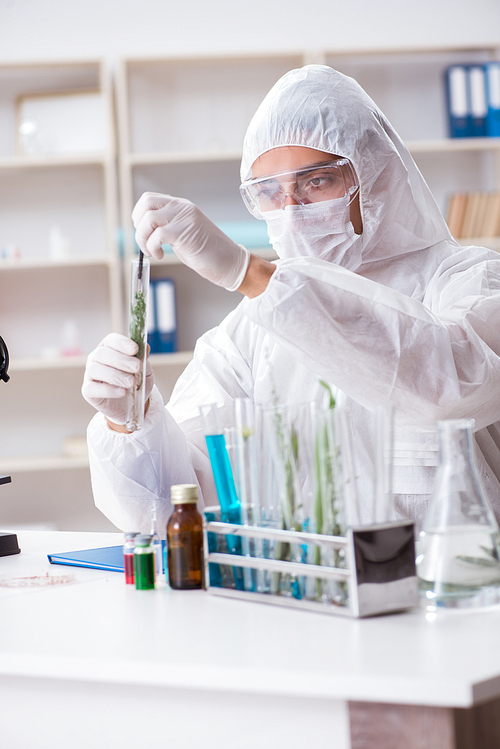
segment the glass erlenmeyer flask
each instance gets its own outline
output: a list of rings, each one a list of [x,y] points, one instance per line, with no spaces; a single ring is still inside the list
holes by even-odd
[[[475,464],[473,430],[474,420],[460,419],[438,422],[440,453],[440,463],[436,476],[433,493],[419,542],[417,569],[421,592],[428,609],[445,608],[461,608],[490,605],[500,602],[500,536],[498,526],[482,486]]]

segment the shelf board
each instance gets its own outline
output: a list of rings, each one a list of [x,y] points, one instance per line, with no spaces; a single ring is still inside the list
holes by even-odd
[[[23,270],[41,269],[68,268],[87,266],[94,266],[98,265],[107,266],[113,264],[113,259],[108,256],[97,255],[95,256],[72,256],[60,259],[52,259],[46,256],[21,258],[17,259],[13,258],[0,259],[0,271]]]
[[[39,357],[11,359],[9,367],[9,373],[46,370],[83,369],[85,368],[87,356],[83,355],[81,356],[75,356],[47,358]],[[160,354],[151,354],[150,358],[151,362],[154,366],[185,366],[190,362],[193,356],[193,351],[180,351],[180,352]]]
[[[149,358],[152,366],[185,366],[193,359],[193,351],[184,351],[180,352],[159,354],[151,354]]]
[[[5,169],[47,168],[65,166],[73,166],[105,165],[114,159],[114,155],[102,152],[90,153],[63,154],[28,156],[16,156],[5,158],[0,158],[0,170]]]
[[[143,166],[159,164],[176,164],[200,162],[241,160],[241,151],[212,151],[208,152],[162,152],[140,153],[129,153],[122,156],[126,166]],[[500,149],[500,138],[486,137],[476,138],[450,138],[415,140],[409,140],[405,142],[411,153],[468,151],[475,150],[495,150]]]
[[[491,137],[477,138],[453,138],[430,140],[412,140],[404,142],[408,149],[412,154],[417,153],[448,152],[477,151],[500,150],[500,137],[496,138]]]
[[[9,374],[13,372],[28,371],[33,371],[61,369],[84,369],[86,362],[86,356],[83,355],[79,356],[63,356],[50,358],[36,357],[11,359],[9,367]]]
[[[160,164],[176,164],[200,162],[223,161],[240,161],[242,156],[241,151],[205,151],[203,152],[163,152],[141,153],[130,153],[123,156],[124,162],[129,166],[142,166]]]
[[[465,247],[470,246],[474,246],[485,247],[495,251],[500,252],[500,237],[482,237],[477,238],[459,238],[455,240],[461,245]]]
[[[27,456],[7,458],[3,458],[0,462],[0,474],[5,472],[11,475],[18,473],[23,473],[45,471],[74,470],[75,469],[88,468],[89,464],[89,460],[87,455],[78,456],[78,457],[59,455],[44,455],[40,456]]]
[[[173,251],[166,251],[162,260],[158,260],[154,258],[149,258],[150,262],[152,266],[173,265],[183,265],[182,261],[177,256]],[[250,252],[265,259],[272,260],[277,259],[277,253],[270,247],[266,247],[262,248],[248,248]]]

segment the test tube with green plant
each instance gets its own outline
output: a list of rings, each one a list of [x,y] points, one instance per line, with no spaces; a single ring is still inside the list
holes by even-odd
[[[135,376],[135,383],[130,389],[127,396],[127,419],[126,426],[129,431],[134,431],[142,427],[144,422],[146,373],[147,359],[147,327],[150,269],[150,262],[141,254],[140,258],[132,260],[131,265],[130,306],[129,333],[131,339],[138,344],[137,358],[141,359],[141,367]]]

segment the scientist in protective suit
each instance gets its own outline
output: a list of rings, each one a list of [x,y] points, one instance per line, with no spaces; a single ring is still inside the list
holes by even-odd
[[[161,499],[161,523],[170,515],[169,488],[176,482],[198,483],[204,504],[218,504],[199,414],[200,403],[217,402],[226,425],[233,422],[233,399],[246,396],[263,405],[298,403],[325,398],[320,378],[330,384],[338,404],[350,406],[356,464],[360,469],[361,516],[370,519],[362,497],[371,503],[372,443],[369,414],[379,403],[395,405],[394,495],[397,514],[422,524],[438,461],[437,420],[468,417],[475,418],[478,467],[496,517],[500,517],[500,256],[480,247],[461,248],[452,238],[433,197],[404,144],[379,109],[355,81],[325,66],[313,65],[287,73],[273,87],[252,119],[243,146],[241,193],[251,213],[267,222],[270,240],[280,259],[274,264],[255,256],[225,236],[198,208],[187,200],[151,193],[143,194],[133,212],[137,242],[146,255],[162,258],[162,243],[170,243],[181,261],[212,282],[246,297],[224,321],[197,341],[193,360],[180,378],[166,408],[149,367],[147,416],[142,430],[125,434],[125,393],[139,364],[136,344],[120,334],[109,334],[88,358],[82,394],[98,411],[87,430],[95,504],[120,528],[149,530],[150,499]]]

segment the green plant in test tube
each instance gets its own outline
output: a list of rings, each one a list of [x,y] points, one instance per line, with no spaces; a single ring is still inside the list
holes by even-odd
[[[127,396],[127,417],[126,426],[129,431],[134,431],[143,426],[144,420],[146,373],[147,359],[147,319],[150,271],[150,262],[142,257],[131,262],[130,310],[129,327],[130,338],[137,343],[138,347],[136,357],[141,360],[141,368],[135,376],[135,381]]]
[[[136,355],[138,358],[142,358],[144,354],[145,343],[146,317],[146,303],[142,289],[138,289],[132,302],[131,307],[130,336],[138,345],[139,349]]]
[[[345,499],[345,484],[349,479],[349,459],[345,434],[340,434],[341,426],[335,400],[330,387],[326,382],[320,380],[320,384],[326,389],[329,397],[328,408],[319,411],[314,451],[315,475],[314,529],[316,533],[337,536],[346,536]],[[313,564],[345,568],[346,564],[344,549],[327,549],[314,544],[312,559]],[[325,596],[339,604],[347,603],[347,589],[344,583],[323,581],[317,579],[315,595],[319,600]]]
[[[313,403],[307,402],[298,404],[280,405],[265,412],[266,428],[269,434],[280,504],[282,524],[282,530],[307,531],[309,522],[309,491],[312,463],[311,437],[314,421]],[[301,598],[303,594],[303,580],[292,575],[277,573],[273,578],[272,587],[274,592]],[[301,543],[276,542],[274,546],[274,555],[277,560],[301,562],[305,561],[306,550]]]
[[[320,380],[320,384],[327,390],[329,397],[329,404],[325,416],[321,419],[316,437],[315,446],[316,491],[315,502],[315,529],[318,534],[324,533],[334,535],[343,535],[344,531],[340,524],[340,515],[335,488],[335,480],[337,456],[334,451],[332,436],[329,429],[328,417],[335,408],[336,403],[330,387],[326,382]],[[319,547],[316,547],[316,564],[320,564]]]

